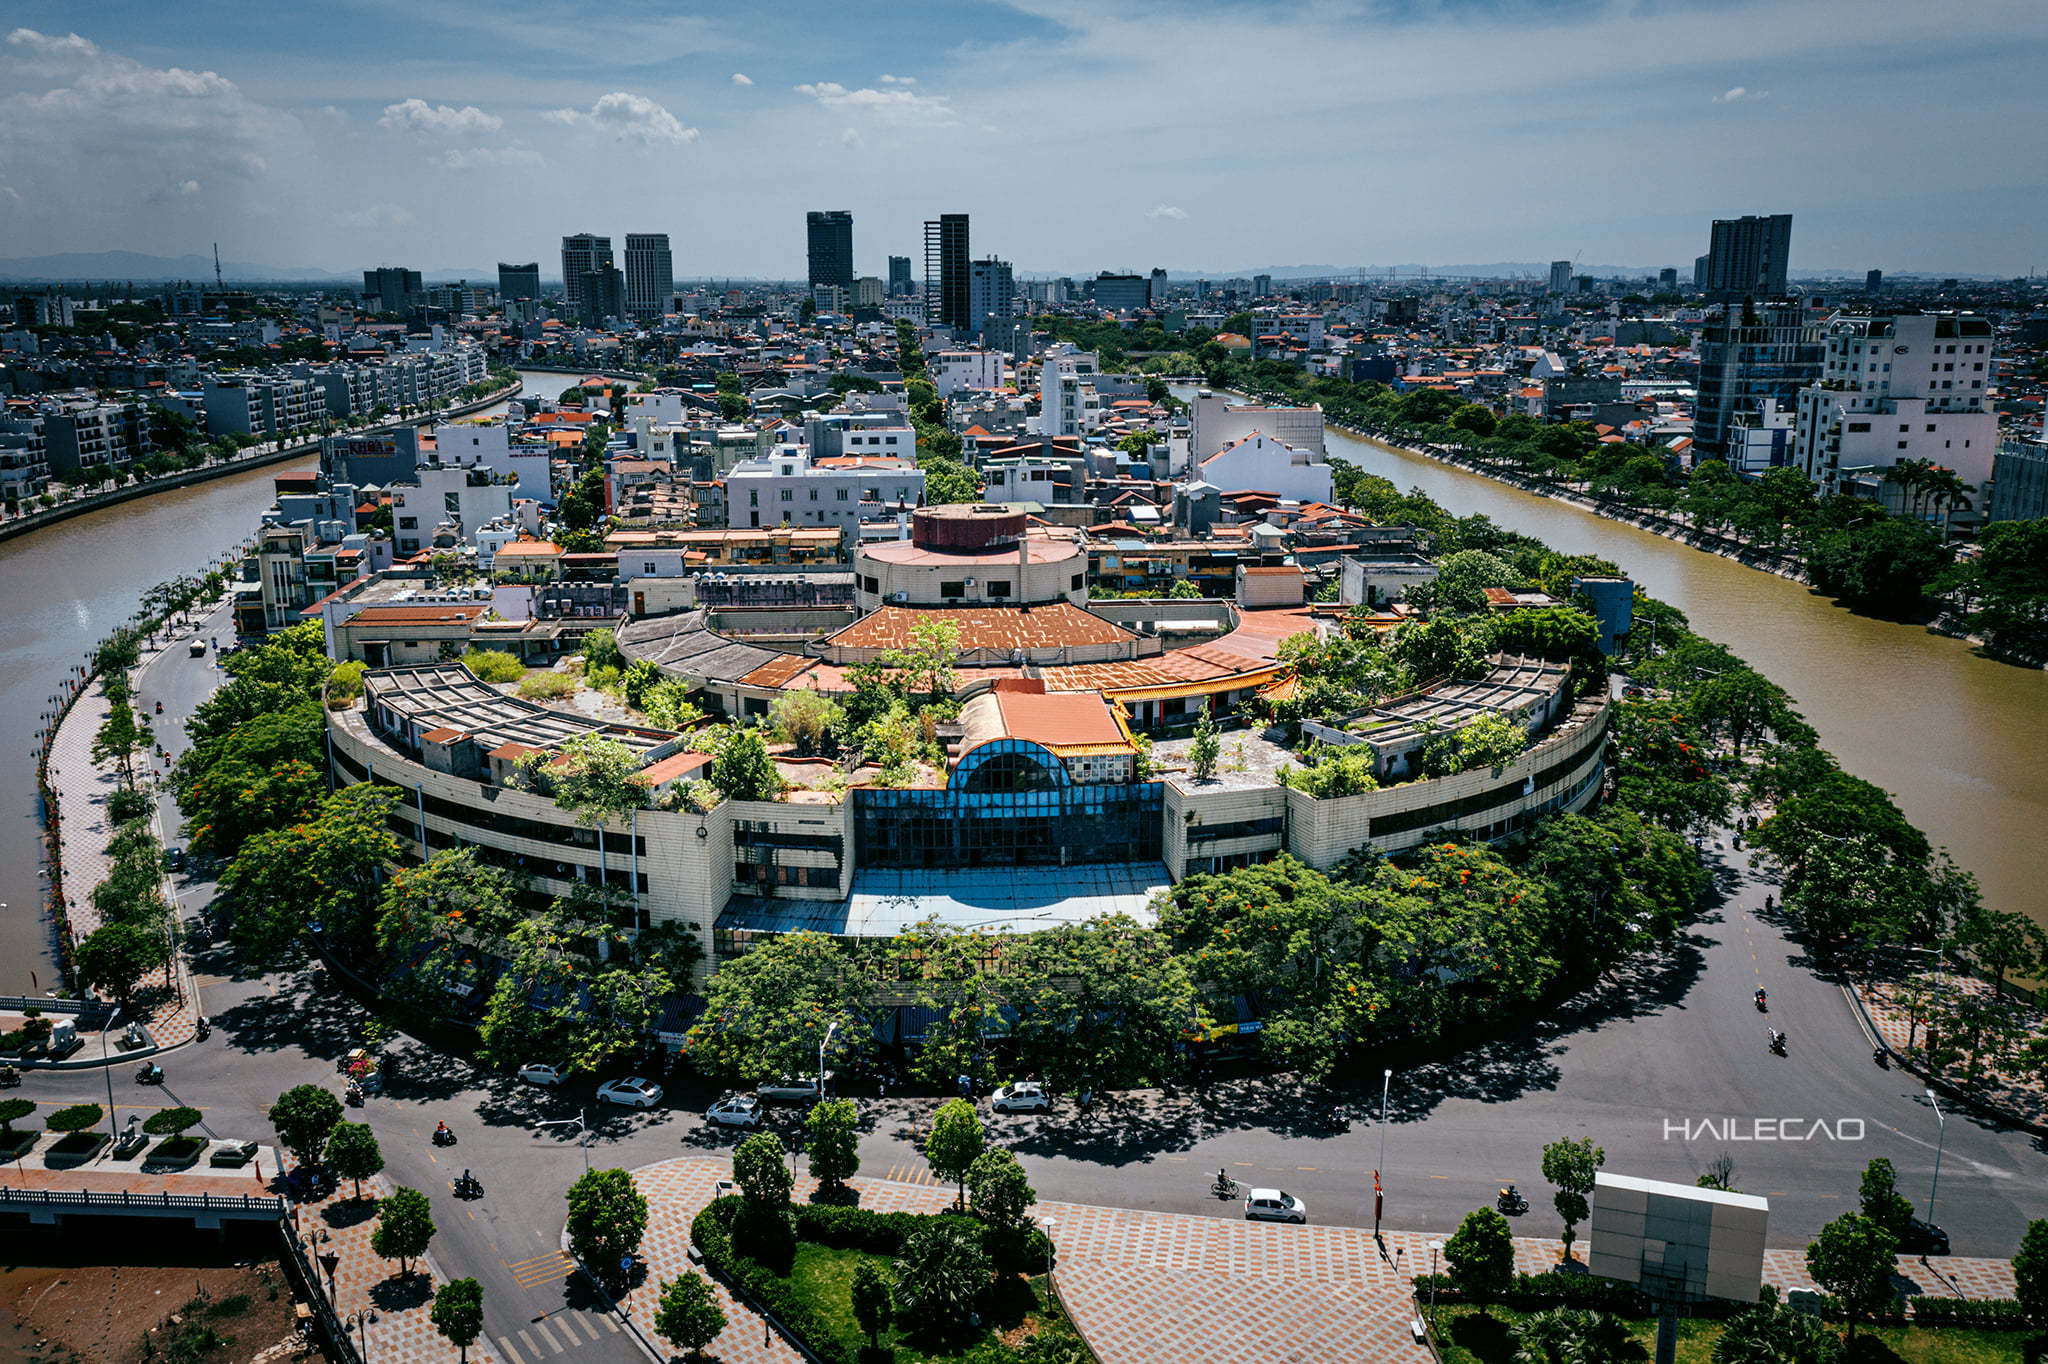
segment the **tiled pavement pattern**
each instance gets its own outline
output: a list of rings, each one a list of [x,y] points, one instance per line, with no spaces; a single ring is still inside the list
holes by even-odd
[[[95,683],[76,701],[60,725],[50,748],[50,781],[58,796],[59,834],[67,908],[75,937],[82,941],[99,925],[90,892],[104,879],[108,865],[106,847],[113,831],[106,815],[106,800],[119,784],[114,764],[95,764],[90,755],[95,736],[108,712],[108,702]],[[181,991],[159,973],[153,993],[147,980],[142,987],[149,999],[145,1021],[152,1039],[162,1048],[175,1047],[194,1039],[199,1011],[197,992],[181,955],[172,962]],[[161,649],[145,657],[134,675],[144,678],[135,700],[138,712],[145,706],[147,664],[165,651]],[[168,764],[151,756],[153,776],[168,775]],[[136,773],[142,777],[140,757]]]
[[[1959,1061],[1941,1073],[1943,1078],[1962,1087],[1983,1102],[2036,1124],[2048,1123],[2048,1096],[2039,1079],[2008,1075],[1994,1069],[1986,1071],[1975,1085],[1961,1085],[1967,1065]],[[1911,1056],[1917,1064],[1924,1063],[1927,1029],[1923,1020],[1916,1029],[1898,998],[1899,983],[1879,981],[1857,987],[1863,1005],[1888,1046],[1896,1053]],[[1945,987],[1988,998],[1995,991],[1991,984],[1976,978],[1951,972],[1944,979]],[[2031,1032],[2036,1035],[2048,1029],[2048,1020],[2037,1010],[2031,1012]],[[1934,977],[1924,977],[1923,982],[1931,984]],[[1914,1046],[1909,1050],[1907,1043],[1910,1036]]]
[[[1254,1224],[1237,1220],[1041,1202],[1036,1215],[1052,1219],[1061,1296],[1104,1364],[1321,1360],[1428,1361],[1430,1354],[1413,1340],[1410,1278],[1429,1271],[1429,1234],[1388,1231],[1383,1255],[1368,1229]],[[645,1247],[651,1274],[628,1307],[648,1337],[659,1283],[687,1269],[688,1220],[713,1197],[715,1181],[729,1177],[728,1165],[680,1158],[637,1170],[633,1178],[652,1206]],[[1900,1257],[1899,1272],[1906,1292],[1937,1296],[2010,1297],[2014,1287],[2008,1262],[1956,1258],[1921,1261]],[[730,1323],[711,1353],[732,1364],[795,1360],[798,1355],[777,1337],[764,1348],[759,1321],[720,1292]],[[855,1178],[863,1206],[882,1211],[938,1212],[952,1200],[947,1186],[934,1187],[925,1171],[911,1181]],[[1800,1250],[1767,1251],[1764,1278],[1784,1291],[1814,1291]],[[1560,1263],[1557,1240],[1516,1238],[1518,1270],[1545,1273]],[[814,1187],[806,1177],[798,1182],[798,1198]]]
[[[364,1199],[353,1199],[354,1182],[341,1181],[337,1190],[321,1199],[294,1202],[293,1214],[298,1231],[312,1253],[338,1255],[331,1294],[336,1312],[345,1320],[362,1311],[374,1312],[376,1320],[366,1321],[368,1358],[382,1364],[450,1364],[459,1357],[457,1349],[436,1332],[429,1318],[433,1290],[446,1281],[430,1256],[413,1264],[413,1275],[398,1278],[398,1262],[377,1256],[370,1245],[375,1225],[375,1200],[392,1191],[390,1181],[380,1176],[363,1182]],[[485,1336],[470,1347],[469,1358],[479,1364],[504,1364],[504,1358]],[[364,1327],[350,1327],[360,1350],[364,1337]]]

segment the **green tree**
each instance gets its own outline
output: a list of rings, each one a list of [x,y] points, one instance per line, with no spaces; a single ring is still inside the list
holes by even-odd
[[[897,1267],[897,1301],[906,1318],[916,1323],[922,1332],[941,1338],[957,1333],[967,1322],[990,1283],[993,1267],[977,1236],[958,1223],[938,1219],[921,1222],[906,1239]]]
[[[2030,1319],[2037,1325],[2048,1325],[2048,1219],[2036,1219],[2029,1222],[2019,1247],[2011,1262],[2016,1286],[2015,1296]]]
[[[976,1160],[983,1154],[986,1142],[984,1130],[972,1103],[965,1099],[956,1098],[940,1106],[935,1115],[925,1143],[925,1157],[935,1175],[958,1186],[960,1207],[966,1207],[966,1180]]]
[[[359,1201],[362,1197],[361,1181],[373,1177],[384,1168],[384,1161],[375,1134],[368,1124],[342,1121],[334,1127],[327,1141],[324,1158],[337,1177],[353,1180],[355,1186],[354,1197]]]
[[[374,909],[384,867],[399,860],[401,850],[388,825],[402,794],[392,788],[365,783],[346,787],[326,799],[313,820],[255,836],[246,842],[221,878],[220,895],[231,914],[229,936],[246,966],[273,964],[282,958],[312,922],[320,921],[333,941],[355,953],[369,947],[374,925]]]
[[[1840,1340],[1816,1316],[1780,1302],[1771,1286],[1764,1287],[1764,1300],[1731,1318],[1713,1347],[1713,1364],[1840,1364],[1843,1354]]]
[[[373,1252],[384,1258],[398,1258],[401,1263],[400,1277],[410,1275],[410,1260],[425,1254],[435,1232],[429,1200],[421,1191],[401,1186],[379,1203],[377,1221],[371,1240]]]
[[[1509,564],[1496,556],[1477,549],[1466,549],[1449,554],[1438,563],[1438,578],[1433,582],[1410,590],[1409,598],[1425,609],[1457,613],[1474,613],[1487,609],[1486,588],[1518,589],[1526,585],[1521,575]]]
[[[790,1204],[793,1188],[793,1179],[785,1159],[786,1152],[780,1137],[772,1132],[762,1132],[748,1138],[736,1148],[733,1160],[734,1177],[747,1203],[756,1211],[778,1211]]]
[[[1439,616],[1423,621],[1412,621],[1397,628],[1390,652],[1417,682],[1453,677],[1470,680],[1484,676],[1490,667],[1491,630],[1488,622],[1478,619],[1467,621]]]
[[[864,963],[827,935],[807,932],[780,935],[722,966],[705,985],[706,1008],[690,1032],[689,1047],[694,1061],[709,1072],[739,1083],[807,1073],[815,1066],[819,1047],[836,1022],[836,1054],[845,1055],[872,1033],[867,1018],[874,983]]]
[[[759,733],[753,730],[734,730],[719,747],[711,768],[709,779],[713,785],[731,799],[745,801],[772,801],[782,794],[786,784],[771,758]]]
[[[1021,1165],[1013,1154],[1003,1148],[982,1151],[969,1166],[965,1180],[971,1191],[970,1211],[991,1227],[1006,1230],[1020,1230],[1025,1224],[1029,1208],[1036,1203],[1035,1193]]]
[[[1175,1063],[1175,1050],[1198,1010],[1188,963],[1177,956],[1163,934],[1119,914],[1058,930],[1005,941],[1003,988],[1014,1011],[1019,1063],[1041,1075],[1057,1091],[1091,1086],[1126,1088],[1166,1074]]]
[[[45,1118],[45,1126],[49,1131],[67,1135],[85,1132],[97,1126],[105,1112],[100,1105],[87,1103],[68,1106],[54,1111]]]
[[[134,785],[133,758],[138,750],[146,754],[155,746],[155,735],[147,720],[139,717],[128,701],[124,685],[112,698],[109,712],[96,732],[91,751],[94,763],[118,762],[124,783]]]
[[[1192,773],[1198,781],[1208,780],[1214,774],[1220,753],[1221,746],[1217,727],[1210,711],[1205,705],[1198,716],[1189,750],[1189,760]]]
[[[1957,939],[1962,953],[1975,965],[1992,973],[1996,991],[2002,995],[2008,973],[2035,974],[2048,959],[2048,935],[2030,918],[2017,912],[1992,910],[1981,906],[1966,916],[1958,928]]]
[[[889,1278],[874,1259],[863,1258],[856,1267],[851,1289],[851,1301],[857,1324],[868,1335],[871,1346],[879,1347],[879,1333],[890,1321],[894,1311],[894,1296]]]
[[[458,1346],[459,1360],[466,1364],[466,1349],[480,1337],[483,1328],[482,1287],[475,1278],[462,1278],[445,1283],[436,1291],[430,1311],[430,1321],[443,1338]]]
[[[820,1181],[822,1191],[836,1195],[846,1188],[845,1181],[857,1173],[860,1163],[858,1152],[858,1114],[853,1101],[844,1099],[830,1099],[814,1104],[805,1118],[806,1141],[805,1148],[811,1174]]]
[[[584,638],[580,651],[587,672],[602,669],[622,671],[627,667],[629,661],[617,644],[614,630],[601,628],[590,631]]]
[[[687,1272],[663,1284],[654,1323],[656,1333],[671,1345],[686,1352],[691,1358],[701,1358],[705,1349],[715,1341],[725,1328],[727,1319],[709,1283],[697,1273]]]
[[[479,680],[489,683],[515,683],[526,674],[526,668],[515,656],[503,650],[473,648],[464,654],[461,661]]]
[[[1955,565],[1936,582],[1936,590],[1952,594],[1965,611],[1970,630],[1985,641],[1986,649],[1999,656],[2026,662],[2048,661],[2048,519],[2025,521],[1998,521],[1986,526],[1977,541],[1978,554]]]
[[[1507,1220],[1492,1208],[1481,1208],[1467,1214],[1456,1232],[1445,1245],[1444,1254],[1451,1278],[1458,1291],[1485,1307],[1505,1293],[1512,1281],[1514,1270],[1514,1250],[1512,1234]]]
[[[36,1105],[33,1101],[15,1098],[0,1100],[0,1141],[11,1145],[15,1134],[12,1127],[12,1123],[30,1115],[35,1111]]]
[[[1646,1359],[1646,1352],[1635,1342],[1626,1325],[1619,1319],[1597,1311],[1559,1306],[1535,1313],[1515,1329],[1513,1364],[1619,1364]]]
[[[879,660],[883,666],[901,672],[905,685],[912,697],[922,693],[929,703],[949,698],[953,690],[955,665],[960,651],[960,626],[949,620],[919,620],[912,625],[910,643],[904,648],[885,652]]]
[[[1896,1191],[1896,1173],[1891,1160],[1880,1157],[1870,1161],[1861,1179],[1859,1190],[1859,1201],[1862,1215],[1896,1236],[1904,1232],[1912,1216],[1912,1204]]]
[[[313,1165],[318,1163],[332,1133],[344,1116],[341,1101],[320,1085],[303,1084],[284,1091],[268,1110],[268,1117],[283,1146],[301,1165]]]
[[[617,1168],[588,1171],[569,1188],[567,1230],[572,1255],[604,1284],[616,1290],[623,1283],[622,1263],[626,1257],[637,1253],[648,1223],[648,1203],[626,1171]]]
[[[74,962],[78,978],[83,985],[105,992],[125,1004],[143,978],[166,963],[171,949],[162,930],[130,922],[106,922],[77,945]]]
[[[1884,1310],[1894,1299],[1893,1279],[1898,1241],[1895,1234],[1879,1223],[1859,1213],[1849,1213],[1827,1224],[1814,1242],[1808,1246],[1805,1257],[1808,1270],[1821,1288],[1842,1301],[1852,1340],[1857,1320]]]
[[[1564,1223],[1562,1238],[1567,1259],[1576,1238],[1575,1226],[1589,1216],[1589,1200],[1594,1190],[1597,1170],[1604,1164],[1604,1150],[1594,1144],[1590,1138],[1559,1139],[1545,1146],[1542,1161],[1542,1172],[1546,1180],[1555,1186],[1554,1206]]]

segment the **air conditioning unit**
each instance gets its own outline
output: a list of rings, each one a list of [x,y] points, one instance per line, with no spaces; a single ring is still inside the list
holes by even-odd
[[[896,603],[907,603],[908,597],[907,591],[899,591],[889,595],[889,601]]]
[[[973,589],[976,585],[976,580],[973,578],[966,579],[964,584],[967,589]]]

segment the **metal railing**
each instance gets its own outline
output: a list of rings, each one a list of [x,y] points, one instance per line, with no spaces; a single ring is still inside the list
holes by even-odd
[[[286,1211],[285,1199],[277,1196],[149,1193],[47,1190],[0,1187],[0,1206],[15,1205],[70,1209],[120,1208],[141,1211],[164,1209],[262,1214],[282,1218]]]

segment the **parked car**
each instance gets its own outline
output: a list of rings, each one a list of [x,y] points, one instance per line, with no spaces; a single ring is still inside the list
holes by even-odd
[[[174,873],[181,872],[186,868],[187,862],[186,854],[182,848],[172,847],[164,850],[162,857],[163,866],[166,870]]]
[[[757,1096],[763,1103],[795,1103],[806,1104],[814,1102],[820,1097],[816,1080],[811,1077],[795,1077],[783,1076],[772,1082],[765,1082],[757,1087]]]
[[[651,1108],[661,1100],[663,1092],[660,1086],[642,1077],[634,1076],[609,1081],[599,1086],[596,1096],[600,1101],[630,1107],[645,1109]]]
[[[1022,1081],[1003,1086],[994,1091],[991,1097],[991,1106],[996,1113],[1035,1112],[1049,1111],[1051,1107],[1051,1098],[1042,1085],[1032,1081]]]
[[[562,1069],[554,1065],[545,1063],[530,1063],[520,1067],[517,1073],[519,1078],[527,1082],[547,1087],[559,1086],[565,1076]]]
[[[758,1128],[765,1118],[758,1099],[744,1095],[727,1095],[716,1102],[706,1113],[706,1120],[715,1125],[751,1129]]]
[[[1244,1216],[1248,1220],[1262,1220],[1300,1223],[1305,1224],[1308,1216],[1306,1205],[1303,1201],[1281,1190],[1266,1188],[1255,1188],[1250,1191],[1246,1199]]]
[[[1945,1256],[1951,1253],[1948,1235],[1942,1228],[1917,1218],[1911,1218],[1899,1236],[1899,1251],[1904,1254],[1927,1256]]]

